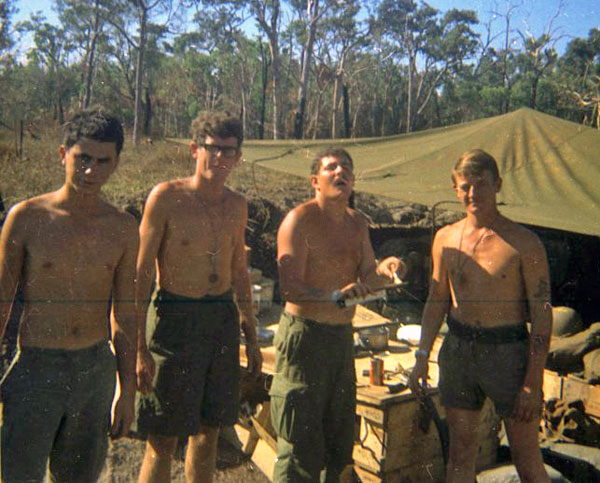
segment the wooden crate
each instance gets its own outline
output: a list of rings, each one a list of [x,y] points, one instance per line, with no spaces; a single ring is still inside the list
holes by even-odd
[[[576,400],[581,400],[583,401],[586,413],[595,417],[600,417],[600,386],[587,384],[584,380],[572,375],[570,375],[564,379],[563,394],[563,399],[568,402]]]
[[[419,428],[419,403],[412,397],[408,397],[403,400],[383,407],[378,407],[358,402],[357,413],[361,418],[360,431],[360,443],[355,445],[353,454],[356,465],[371,475],[372,481],[436,481],[443,480],[444,470],[441,445],[435,425],[432,420],[426,433]],[[480,443],[478,467],[488,466],[496,461],[499,421],[495,414],[492,404],[488,401],[484,407],[478,436]],[[445,418],[445,413],[439,402],[439,394],[434,394],[433,400],[441,417]]]
[[[557,373],[546,369],[544,372],[543,388],[544,398],[546,401],[554,398],[561,399],[563,392],[563,380],[564,378]]]

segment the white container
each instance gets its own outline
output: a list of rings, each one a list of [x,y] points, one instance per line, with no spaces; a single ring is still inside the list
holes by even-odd
[[[261,285],[257,284],[253,284],[251,288],[252,305],[254,314],[255,316],[259,314],[261,309],[261,301],[262,289]]]

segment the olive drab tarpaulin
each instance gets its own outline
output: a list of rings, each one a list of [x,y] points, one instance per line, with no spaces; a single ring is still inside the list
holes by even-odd
[[[332,144],[341,145],[349,151],[355,162],[356,190],[431,207],[439,202],[456,200],[450,177],[451,170],[461,154],[468,150],[478,148],[489,152],[498,162],[504,184],[498,196],[499,208],[503,214],[518,222],[590,235],[600,236],[600,131],[526,108],[507,114],[460,124],[402,135],[379,138],[340,140],[261,142],[248,142],[244,148],[245,158],[268,168],[304,177],[308,177],[312,160],[321,149]],[[439,206],[444,209],[461,210],[455,203]]]

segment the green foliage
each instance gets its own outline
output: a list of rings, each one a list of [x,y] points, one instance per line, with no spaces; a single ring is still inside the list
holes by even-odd
[[[420,0],[373,0],[368,2],[319,0],[320,12],[306,87],[303,136],[325,138],[348,133],[356,137],[388,135],[500,114],[524,105],[577,121],[595,119],[600,71],[600,29],[592,29],[585,37],[572,39],[562,57],[553,48],[552,30],[513,37],[506,51],[489,46],[474,32],[479,20],[472,10],[439,11]],[[191,30],[179,33],[182,0],[161,0],[145,24],[144,74],[141,85],[142,113],[151,137],[188,137],[190,122],[201,109],[227,109],[243,118],[247,138],[269,137],[275,128],[274,107],[276,100],[283,137],[292,137],[300,89],[303,55],[310,24],[305,0],[207,0],[192,2],[198,5]],[[16,60],[6,54],[14,38],[11,20],[15,10],[14,0],[0,2],[0,123],[12,127],[21,120],[31,126],[51,120],[58,122],[86,102],[104,104],[117,113],[129,130],[134,125],[138,50],[140,43],[139,3],[128,0],[54,0],[60,22],[52,24],[38,14],[16,27],[30,31],[35,46]],[[279,95],[274,92],[272,42],[278,42]],[[491,36],[502,36],[505,32],[491,31]],[[276,27],[269,23],[278,14]]]

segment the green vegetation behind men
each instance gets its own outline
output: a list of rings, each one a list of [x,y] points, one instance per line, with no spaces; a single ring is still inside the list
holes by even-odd
[[[59,151],[66,179],[61,189],[20,202],[10,210],[0,236],[0,336],[4,332],[18,284],[23,288],[23,313],[19,325],[18,352],[2,382],[3,419],[2,424],[2,481],[43,481],[47,469],[54,480],[65,482],[95,482],[103,467],[107,449],[111,404],[114,394],[115,368],[119,374],[120,394],[115,404],[111,433],[114,438],[126,435],[133,418],[135,387],[136,322],[134,300],[134,281],[138,239],[137,226],[134,218],[121,212],[101,199],[100,190],[117,167],[123,142],[123,132],[119,121],[99,107],[76,114],[66,126],[64,139]],[[115,355],[110,350],[108,328],[108,309]]]
[[[170,481],[171,460],[180,437],[188,439],[185,468],[187,482],[211,482],[216,460],[217,439],[220,425],[234,425],[238,416],[239,338],[240,325],[246,338],[246,353],[250,371],[257,375],[261,371],[262,358],[258,348],[245,251],[245,231],[247,220],[247,201],[224,186],[230,172],[240,162],[243,134],[240,121],[225,113],[206,112],[192,122],[191,154],[196,161],[196,171],[191,177],[161,183],[154,188],[148,197],[140,228],[140,250],[138,258],[136,296],[140,303],[137,372],[139,389],[145,393],[139,400],[137,430],[147,437],[146,451],[140,474],[140,481]],[[147,348],[145,315],[155,276],[155,266],[157,287],[147,316],[156,322]]]
[[[541,414],[543,373],[550,340],[552,320],[548,263],[543,245],[535,234],[500,214],[495,200],[502,184],[496,161],[484,151],[474,149],[463,154],[451,174],[457,197],[466,208],[467,217],[437,231],[432,248],[433,269],[428,298],[423,312],[420,348],[416,354],[416,363],[410,378],[411,390],[421,396],[427,378],[429,352],[445,318],[449,329],[438,357],[440,373],[439,385],[442,403],[446,409],[450,438],[449,459],[447,467],[447,482],[461,482],[475,481],[475,468],[478,449],[476,431],[483,402],[487,396],[494,402],[497,412],[504,419],[511,450],[512,459],[522,480],[534,482],[549,481],[542,461],[538,440],[538,425]],[[525,326],[529,316],[531,323],[530,334]]]
[[[368,295],[391,279],[397,269],[407,269],[396,257],[388,257],[377,266],[369,237],[367,221],[360,214],[348,207],[354,184],[353,161],[345,149],[331,148],[316,156],[311,172],[310,181],[315,193],[314,198],[290,211],[281,224],[277,237],[280,291],[286,303],[274,342],[276,349],[275,373],[271,389],[271,419],[277,435],[278,452],[274,470],[274,480],[278,482],[317,482],[323,469],[324,481],[337,481],[347,465],[351,464],[354,439],[355,397],[356,392],[352,324],[355,307],[340,308],[338,300],[355,298]]]

